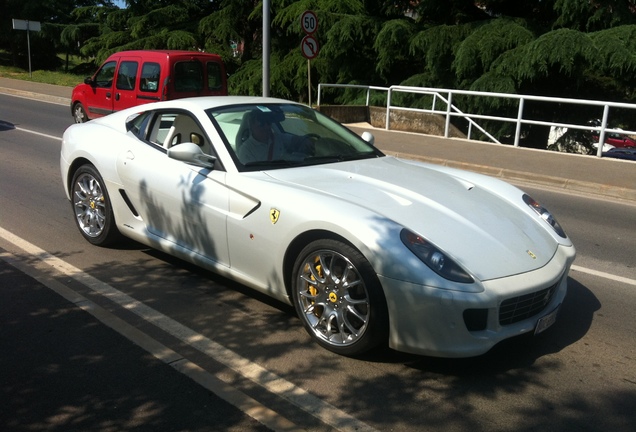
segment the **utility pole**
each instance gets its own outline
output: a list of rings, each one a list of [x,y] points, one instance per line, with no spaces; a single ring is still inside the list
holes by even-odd
[[[262,75],[263,79],[262,86],[262,96],[266,97],[270,96],[270,40],[270,0],[263,0],[263,8],[262,53],[263,68]]]

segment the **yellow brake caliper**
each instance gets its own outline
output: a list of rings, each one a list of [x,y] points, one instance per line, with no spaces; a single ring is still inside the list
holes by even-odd
[[[316,264],[320,261],[318,257],[316,257],[315,264],[315,268],[316,272],[321,278],[324,276],[322,271],[322,267],[320,264]],[[316,296],[318,294],[318,290],[314,285],[310,285],[309,287],[309,291],[312,296]],[[316,280],[313,274],[311,276],[311,280],[315,282]],[[314,311],[314,315],[318,316],[318,311]],[[312,304],[316,302],[312,300]]]

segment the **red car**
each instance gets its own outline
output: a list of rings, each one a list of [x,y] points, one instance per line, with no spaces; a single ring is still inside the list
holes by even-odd
[[[617,133],[605,133],[605,143],[613,146],[619,148],[628,147],[632,147],[636,146],[636,140],[626,135],[622,135]],[[598,143],[599,137],[597,134],[594,137]]]
[[[196,96],[208,96],[227,95],[227,83],[224,63],[217,54],[185,51],[153,51],[136,50],[116,53],[110,56],[92,77],[87,77],[83,83],[75,87],[72,93],[71,111],[76,123],[80,123],[130,107],[156,101]]]
[[[605,137],[604,143],[618,148],[628,147],[632,147],[636,146],[636,140],[627,135],[611,132],[606,132]],[[598,144],[600,138],[598,130],[592,130],[590,131],[593,141]],[[590,120],[588,123],[593,126],[600,127],[602,123],[600,119]]]

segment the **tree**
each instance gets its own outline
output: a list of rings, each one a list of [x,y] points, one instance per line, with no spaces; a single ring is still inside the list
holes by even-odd
[[[167,49],[202,50],[204,46],[204,41],[198,31],[198,22],[214,10],[215,2],[199,0],[160,1],[140,0],[127,0],[128,7],[124,9],[108,9],[100,24],[100,35],[89,39],[81,49],[82,55],[95,57],[97,62],[101,62],[111,54],[118,51],[137,49]]]
[[[31,51],[34,68],[56,68],[58,61],[56,54],[61,49],[69,49],[63,47],[67,39],[62,39],[62,33],[64,26],[73,22],[71,15],[73,10],[86,6],[103,5],[112,6],[112,2],[108,0],[103,1],[87,0],[59,0],[43,2],[36,0],[1,0],[0,7],[6,19],[0,20],[0,49],[10,52],[15,65],[24,66],[28,60],[26,56],[26,38],[24,32],[12,30],[12,24],[10,18],[41,22],[42,32],[30,33]]]
[[[636,48],[633,43],[634,0],[585,2],[565,0],[526,2],[509,2],[501,0],[484,0],[479,3],[488,15],[485,19],[477,14],[462,14],[463,21],[452,25],[440,23],[422,28],[410,40],[411,56],[425,59],[423,70],[402,82],[412,85],[466,89],[484,91],[634,102],[634,93]],[[530,117],[541,120],[552,120],[558,115],[560,121],[589,119],[600,114],[570,110],[557,112],[541,103],[528,103],[524,110]],[[476,112],[514,116],[517,106],[501,106],[502,101],[494,98],[473,99],[464,102],[474,104],[466,109]],[[548,131],[544,127],[526,126],[523,133],[529,145],[542,146]],[[499,134],[511,133],[512,124],[499,124],[490,128],[499,128]],[[632,118],[622,117],[617,113],[615,121],[626,126],[633,123]],[[419,11],[429,10],[437,2],[420,2]]]
[[[307,61],[301,56],[300,43],[303,36],[299,20],[303,10],[315,10],[320,23],[315,36],[322,47],[319,56],[310,62],[313,88],[320,82],[386,85],[397,84],[634,102],[635,97],[636,67],[636,0],[529,0],[525,1],[495,0],[299,0],[271,0],[271,95],[303,101],[307,92]],[[56,34],[56,49],[71,53],[80,45],[82,54],[100,61],[113,52],[128,49],[199,49],[220,54],[228,66],[231,93],[260,94],[262,79],[262,0],[128,0],[126,9],[118,9],[109,1],[52,0],[44,5],[36,0],[0,0],[0,5],[11,14],[23,14],[23,18],[47,21],[46,38]],[[507,113],[516,109],[491,99],[478,102],[478,109]],[[325,96],[341,103],[354,102],[360,98],[359,92],[347,91]],[[540,119],[556,115],[537,103],[528,108]],[[401,101],[416,106],[426,102],[422,97],[405,97]],[[0,33],[5,47],[10,47],[10,36]],[[591,113],[567,112],[573,116],[587,116]],[[231,44],[240,46],[236,57]]]

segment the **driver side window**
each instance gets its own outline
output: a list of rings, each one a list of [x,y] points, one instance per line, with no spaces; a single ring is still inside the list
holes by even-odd
[[[97,73],[95,78],[95,82],[98,87],[106,88],[112,86],[112,84],[115,72],[116,66],[117,65],[116,61],[112,61],[104,64],[101,69]]]

